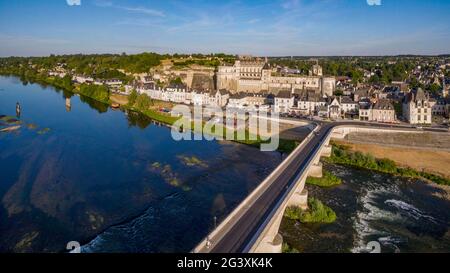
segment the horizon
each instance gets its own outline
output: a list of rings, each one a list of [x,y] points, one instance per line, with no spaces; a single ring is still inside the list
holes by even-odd
[[[450,18],[445,14],[450,8],[450,1],[357,0],[351,1],[310,0],[250,1],[224,1],[216,4],[209,1],[75,0],[41,1],[2,1],[0,3],[0,57],[93,54],[118,54],[125,52],[130,55],[142,52],[154,52],[160,54],[187,54],[219,52],[234,55],[246,55],[276,57],[281,56],[329,57],[336,56],[391,56],[406,55],[433,56],[449,54],[450,34]]]
[[[272,58],[376,58],[403,57],[450,57],[450,53],[434,54],[406,54],[388,55],[299,55],[285,56],[281,55],[277,56],[263,55],[248,55],[255,58],[265,58],[263,57]],[[104,55],[121,55],[124,53],[127,55],[136,55],[148,53],[151,54],[168,55],[172,56],[176,54],[181,55],[192,55],[201,54],[205,56],[216,54],[222,54],[223,52],[200,53],[196,52],[188,53],[162,53],[146,51],[142,51],[144,52],[128,53],[124,52],[120,53],[80,53],[82,52],[75,53],[55,54],[51,53],[47,55],[30,55],[26,56],[26,55],[21,56],[17,55],[4,56],[0,56],[0,58],[42,58],[54,56],[58,57],[61,56],[71,56],[82,55],[84,56],[95,55],[99,56]],[[240,56],[244,56],[244,54],[228,54],[224,53],[224,54],[237,57]]]

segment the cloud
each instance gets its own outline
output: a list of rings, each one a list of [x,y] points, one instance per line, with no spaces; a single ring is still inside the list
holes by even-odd
[[[81,4],[81,0],[66,0],[67,4],[70,6],[80,6]]]
[[[139,13],[156,16],[164,17],[165,15],[163,12],[158,10],[141,7],[126,7],[118,6],[117,8],[132,12]]]
[[[135,13],[139,13],[147,15],[155,16],[160,17],[165,17],[165,15],[162,11],[154,9],[143,7],[137,7],[125,6],[117,5],[111,2],[112,1],[101,0],[96,0],[95,5],[99,7],[109,8],[113,8],[122,10]]]
[[[381,0],[366,0],[368,5],[371,6],[376,6],[374,5],[379,6],[381,5]]]

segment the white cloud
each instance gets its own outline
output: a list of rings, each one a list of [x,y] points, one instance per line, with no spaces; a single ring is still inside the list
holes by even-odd
[[[147,8],[139,7],[123,7],[119,6],[117,7],[127,11],[139,13],[150,15],[163,17],[165,16],[163,12],[161,11]]]
[[[98,1],[94,2],[96,6],[101,7],[108,8],[112,8],[124,10],[129,12],[138,13],[154,16],[161,17],[165,17],[165,15],[162,11],[154,9],[143,7],[142,7],[120,6],[115,4],[110,1],[104,0],[96,0]]]
[[[372,6],[377,5],[375,6],[380,6],[381,4],[381,0],[366,0],[368,5]]]
[[[67,4],[70,6],[80,6],[81,4],[81,0],[66,0]]]

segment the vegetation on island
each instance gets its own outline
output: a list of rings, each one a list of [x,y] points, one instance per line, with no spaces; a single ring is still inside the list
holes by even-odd
[[[325,205],[319,200],[315,198],[308,198],[308,209],[304,210],[297,206],[291,206],[286,208],[284,216],[289,219],[298,221],[302,223],[333,223],[337,218],[335,212],[329,207]]]
[[[412,178],[419,178],[434,182],[435,183],[443,185],[450,185],[450,179],[422,171],[415,170],[407,167],[406,168],[397,166],[395,162],[389,159],[384,158],[382,159],[378,159],[369,154],[365,154],[360,152],[352,152],[347,146],[333,143],[332,152],[331,156],[328,158],[324,158],[325,161],[331,163],[345,165],[354,167],[367,169],[383,173]]]
[[[283,242],[282,247],[282,253],[300,253],[300,251],[288,244],[289,243]]]
[[[315,185],[321,187],[331,187],[339,185],[342,183],[342,180],[331,173],[331,172],[324,170],[323,172],[323,176],[319,178],[313,177],[309,177],[306,179],[306,183],[311,185]]]

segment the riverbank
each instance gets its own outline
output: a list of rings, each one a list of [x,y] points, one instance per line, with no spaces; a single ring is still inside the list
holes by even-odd
[[[87,85],[83,84],[75,86],[72,82],[70,77],[67,76],[63,78],[55,77],[50,77],[35,73],[18,75],[13,73],[5,73],[4,71],[0,71],[0,75],[18,77],[23,83],[38,83],[46,86],[48,85],[61,90],[75,94],[79,94],[110,106],[114,103],[119,103],[122,110],[130,110],[145,115],[151,119],[165,124],[171,126],[180,118],[178,117],[173,117],[170,115],[151,108],[152,101],[147,95],[138,95],[142,99],[134,98],[134,103],[125,103],[124,95],[120,98],[110,92],[107,88],[103,86]],[[261,144],[271,142],[269,141],[264,141],[258,136],[252,136],[246,129],[244,140],[239,140],[236,133],[233,141],[239,143],[259,148]],[[277,151],[284,153],[290,153],[299,145],[300,141],[288,139],[279,139],[279,145]],[[221,132],[213,132],[214,135],[224,137],[226,134],[226,128]],[[202,131],[206,123],[202,121]],[[113,95],[115,97],[111,99]]]
[[[384,145],[368,143],[356,143],[349,141],[343,141],[333,141],[337,144],[344,145],[353,152],[363,152],[371,154],[376,158],[387,158],[393,161],[401,167],[407,167],[418,170],[421,170],[448,178],[450,178],[450,156],[450,152],[444,150],[430,149],[425,150],[412,147],[405,148],[388,146]]]
[[[442,185],[450,186],[450,179],[434,174],[423,171],[419,171],[408,167],[400,167],[392,160],[385,158],[379,159],[370,154],[362,153],[358,151],[354,152],[347,146],[332,141],[332,152],[330,157],[322,159],[327,162],[330,163],[345,165],[389,174],[397,176],[412,178],[420,178]]]
[[[342,185],[329,188],[314,186],[308,186],[308,195],[320,200],[335,211],[337,218],[333,224],[306,224],[284,217],[280,227],[280,233],[283,237],[286,252],[297,251],[304,253],[353,253],[367,252],[367,244],[372,241],[380,242],[382,253],[407,252],[448,252],[450,241],[448,229],[450,204],[449,200],[439,196],[442,192],[439,185],[432,183],[425,183],[423,179],[406,178],[355,167],[337,164],[329,164],[324,162],[323,169],[342,179]]]
[[[231,142],[211,141],[173,141],[170,130],[162,126],[147,126],[153,122],[144,115],[108,110],[107,105],[82,96],[75,96],[49,86],[45,88],[36,84],[23,85],[17,78],[0,77],[0,85],[5,91],[0,92],[0,114],[13,114],[16,102],[20,102],[23,110],[20,119],[22,126],[16,133],[0,133],[1,167],[0,198],[3,202],[0,211],[0,252],[64,252],[67,242],[72,241],[89,244],[91,250],[95,252],[189,252],[212,228],[214,215],[219,222],[280,164],[283,157],[277,152],[262,152],[249,146]],[[16,122],[17,118],[4,116],[3,124]],[[65,107],[66,95],[71,95],[71,108]],[[87,243],[91,238],[96,241],[91,244]],[[157,161],[162,168],[155,168]]]

